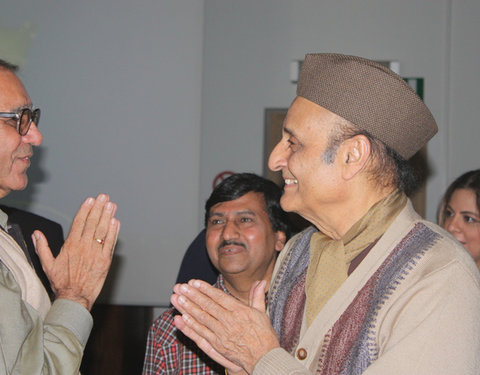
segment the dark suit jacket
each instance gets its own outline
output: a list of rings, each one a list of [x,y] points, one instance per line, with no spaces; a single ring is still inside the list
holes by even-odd
[[[182,261],[181,266],[177,278],[177,283],[185,283],[192,279],[200,279],[208,282],[213,285],[216,281],[218,276],[218,272],[214,267],[209,259],[206,247],[206,231],[205,229],[201,231],[190,245],[187,250]]]
[[[43,270],[38,256],[35,251],[31,236],[34,230],[39,230],[43,232],[47,239],[51,250],[54,256],[57,256],[64,242],[63,228],[55,222],[38,215],[25,211],[16,208],[0,205],[0,209],[8,215],[9,222],[18,224],[21,230],[31,259],[36,272],[46,289],[51,299],[54,297],[50,284]]]

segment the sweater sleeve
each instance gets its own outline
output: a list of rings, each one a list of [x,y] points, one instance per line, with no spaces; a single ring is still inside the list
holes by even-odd
[[[5,374],[15,373],[22,374],[78,374],[84,348],[91,330],[93,323],[90,313],[81,305],[68,300],[58,300],[54,302],[44,321],[34,308],[22,300],[19,286],[8,269],[0,262],[0,299],[2,303],[0,310],[0,373]]]

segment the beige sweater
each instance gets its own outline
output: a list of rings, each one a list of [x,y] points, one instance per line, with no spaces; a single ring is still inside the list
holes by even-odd
[[[28,303],[39,312],[44,319],[51,306],[51,304],[47,293],[41,282],[26,258],[25,254],[12,237],[2,230],[0,230],[0,260],[9,270],[13,275],[20,287],[22,300]]]
[[[82,305],[65,299],[58,299],[51,305],[45,290],[23,253],[14,240],[1,230],[0,233],[0,374],[56,374],[61,375],[78,374],[79,369],[85,346],[93,324],[92,316]]]
[[[318,369],[319,374],[401,374],[430,375],[453,374],[457,375],[480,374],[480,275],[474,262],[464,248],[447,233],[437,226],[420,218],[414,211],[409,202],[364,260],[348,278],[320,312],[310,327],[306,328],[303,321],[300,339],[293,356],[280,348],[270,351],[256,365],[253,375],[312,374]],[[375,319],[368,324],[368,344],[366,369],[356,364],[352,368],[338,367],[322,367],[328,362],[348,362],[348,358],[343,358],[338,354],[352,343],[345,341],[330,349],[332,333],[339,329],[348,332],[350,323],[355,324],[358,297],[381,272],[388,257],[407,235],[417,235],[414,228],[421,227],[435,236],[435,243],[413,259],[375,310]],[[293,237],[282,252],[275,268],[274,275],[294,242]]]

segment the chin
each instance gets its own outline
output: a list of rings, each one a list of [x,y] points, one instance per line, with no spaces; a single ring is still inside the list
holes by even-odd
[[[285,193],[281,196],[280,203],[281,208],[285,211],[290,211],[289,208],[290,199],[289,198],[285,196]]]
[[[17,179],[19,180],[15,183],[11,185],[10,190],[18,191],[22,191],[23,190],[27,187],[28,183],[28,179],[25,175],[25,178],[21,179]]]
[[[223,266],[219,267],[220,274],[221,273],[225,275],[234,275],[243,272],[245,268],[243,266],[237,265],[225,265],[222,267]]]
[[[292,198],[290,197],[285,196],[285,194],[281,197],[280,204],[282,209],[287,212],[297,212],[297,208]]]

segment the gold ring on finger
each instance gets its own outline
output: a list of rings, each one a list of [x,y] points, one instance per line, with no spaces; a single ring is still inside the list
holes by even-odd
[[[95,238],[95,241],[101,245],[103,245],[105,242],[105,240],[100,238]]]

